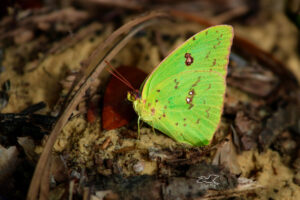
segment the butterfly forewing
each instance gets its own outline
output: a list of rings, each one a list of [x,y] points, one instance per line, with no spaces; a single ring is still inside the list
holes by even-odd
[[[226,76],[229,54],[232,42],[233,34],[233,30],[231,26],[225,25],[219,25],[204,30],[193,36],[189,39],[183,44],[176,49],[159,64],[149,77],[146,82],[143,89],[142,94],[143,97],[147,97],[157,84],[164,80],[172,75],[177,74],[181,72],[193,69],[202,70],[214,71],[218,72],[224,76]]]

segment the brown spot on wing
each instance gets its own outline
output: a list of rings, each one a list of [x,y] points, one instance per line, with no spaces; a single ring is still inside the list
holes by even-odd
[[[207,90],[211,89],[211,84],[209,83]]]
[[[207,59],[209,56],[211,52],[209,51],[205,57]]]
[[[197,85],[200,81],[201,77],[200,75],[194,83],[193,83],[192,87],[198,86]]]
[[[175,80],[174,78],[175,86],[174,88],[177,89],[179,84],[179,83],[176,78]]]
[[[199,124],[200,123],[200,119],[197,119],[196,124]]]
[[[151,108],[151,112],[153,116],[155,113],[155,108]]]
[[[189,108],[187,109],[190,109],[194,106],[192,102],[195,95],[195,91],[193,88],[191,89],[190,90],[187,97],[186,98],[186,103],[189,104]]]
[[[192,98],[195,94],[195,90],[193,89],[191,89],[188,94],[192,96]]]
[[[206,111],[205,111],[207,115],[207,117],[208,119],[210,115],[209,114],[210,106],[207,110],[206,108]]]
[[[216,64],[216,59],[214,59],[213,64],[214,67]]]
[[[186,101],[188,105],[189,104],[192,102],[192,98],[190,97],[186,97]]]
[[[189,66],[193,63],[194,59],[191,55],[190,53],[185,53],[184,57],[186,58],[185,62],[186,66]]]

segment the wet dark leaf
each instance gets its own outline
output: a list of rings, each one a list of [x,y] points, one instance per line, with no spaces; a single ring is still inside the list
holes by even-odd
[[[230,85],[240,89],[244,91],[257,96],[264,97],[268,96],[278,85],[278,80],[274,74],[270,71],[257,64],[253,64],[237,56],[236,54],[232,53],[231,57],[230,66],[228,74],[227,83]]]
[[[118,128],[123,126],[127,124],[132,120],[135,115],[133,108],[132,103],[127,100],[127,92],[131,90],[123,83],[115,77],[112,77],[107,86],[104,97],[102,116],[102,122],[103,128],[109,130]],[[136,68],[124,66],[117,68],[118,72],[124,76],[132,85],[135,88],[139,88],[141,84],[146,78],[146,73]]]
[[[256,147],[257,145],[258,134],[261,128],[260,127],[260,123],[257,122],[251,119],[247,116],[241,111],[239,111],[235,119],[235,124],[236,130],[240,136],[241,142],[244,150],[249,150]]]
[[[289,127],[294,125],[296,123],[300,116],[299,110],[299,106],[295,105],[289,105],[288,107],[284,108],[279,108],[279,110],[274,113],[267,121],[266,125],[263,129],[259,136],[259,140],[260,146],[264,149],[270,146],[280,133]]]
[[[40,103],[34,104],[28,107],[19,113],[0,113],[0,130],[1,134],[0,143],[7,145],[16,144],[17,140],[17,137],[26,136],[30,136],[34,139],[40,139],[51,130],[53,124],[56,120],[56,118],[51,116],[38,114],[33,113],[45,107],[45,103],[41,102]]]
[[[233,143],[231,134],[230,136],[229,134],[226,139],[219,145],[216,153],[213,159],[212,164],[217,165],[223,166],[227,168],[231,173],[236,174],[240,174],[241,172],[241,170],[239,165],[237,162],[237,153],[236,148]]]
[[[7,105],[9,98],[8,94],[6,92],[0,91],[0,111]]]

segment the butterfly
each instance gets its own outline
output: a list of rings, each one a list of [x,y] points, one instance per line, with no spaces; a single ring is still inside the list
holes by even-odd
[[[226,81],[227,69],[233,37],[233,28],[228,25],[218,25],[206,29],[194,35],[176,49],[162,61],[148,77],[142,86],[141,92],[128,92],[128,99],[133,102],[134,109],[138,115],[138,127],[141,119],[151,126],[172,138],[178,142],[189,144],[193,146],[202,146],[210,144],[214,134],[219,125],[223,108],[224,97],[226,88]]]

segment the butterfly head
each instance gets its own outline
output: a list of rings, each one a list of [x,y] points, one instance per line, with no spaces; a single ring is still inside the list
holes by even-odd
[[[129,91],[127,94],[127,99],[132,102],[133,102],[141,98],[141,94],[140,94],[139,90],[132,90],[134,91]]]

